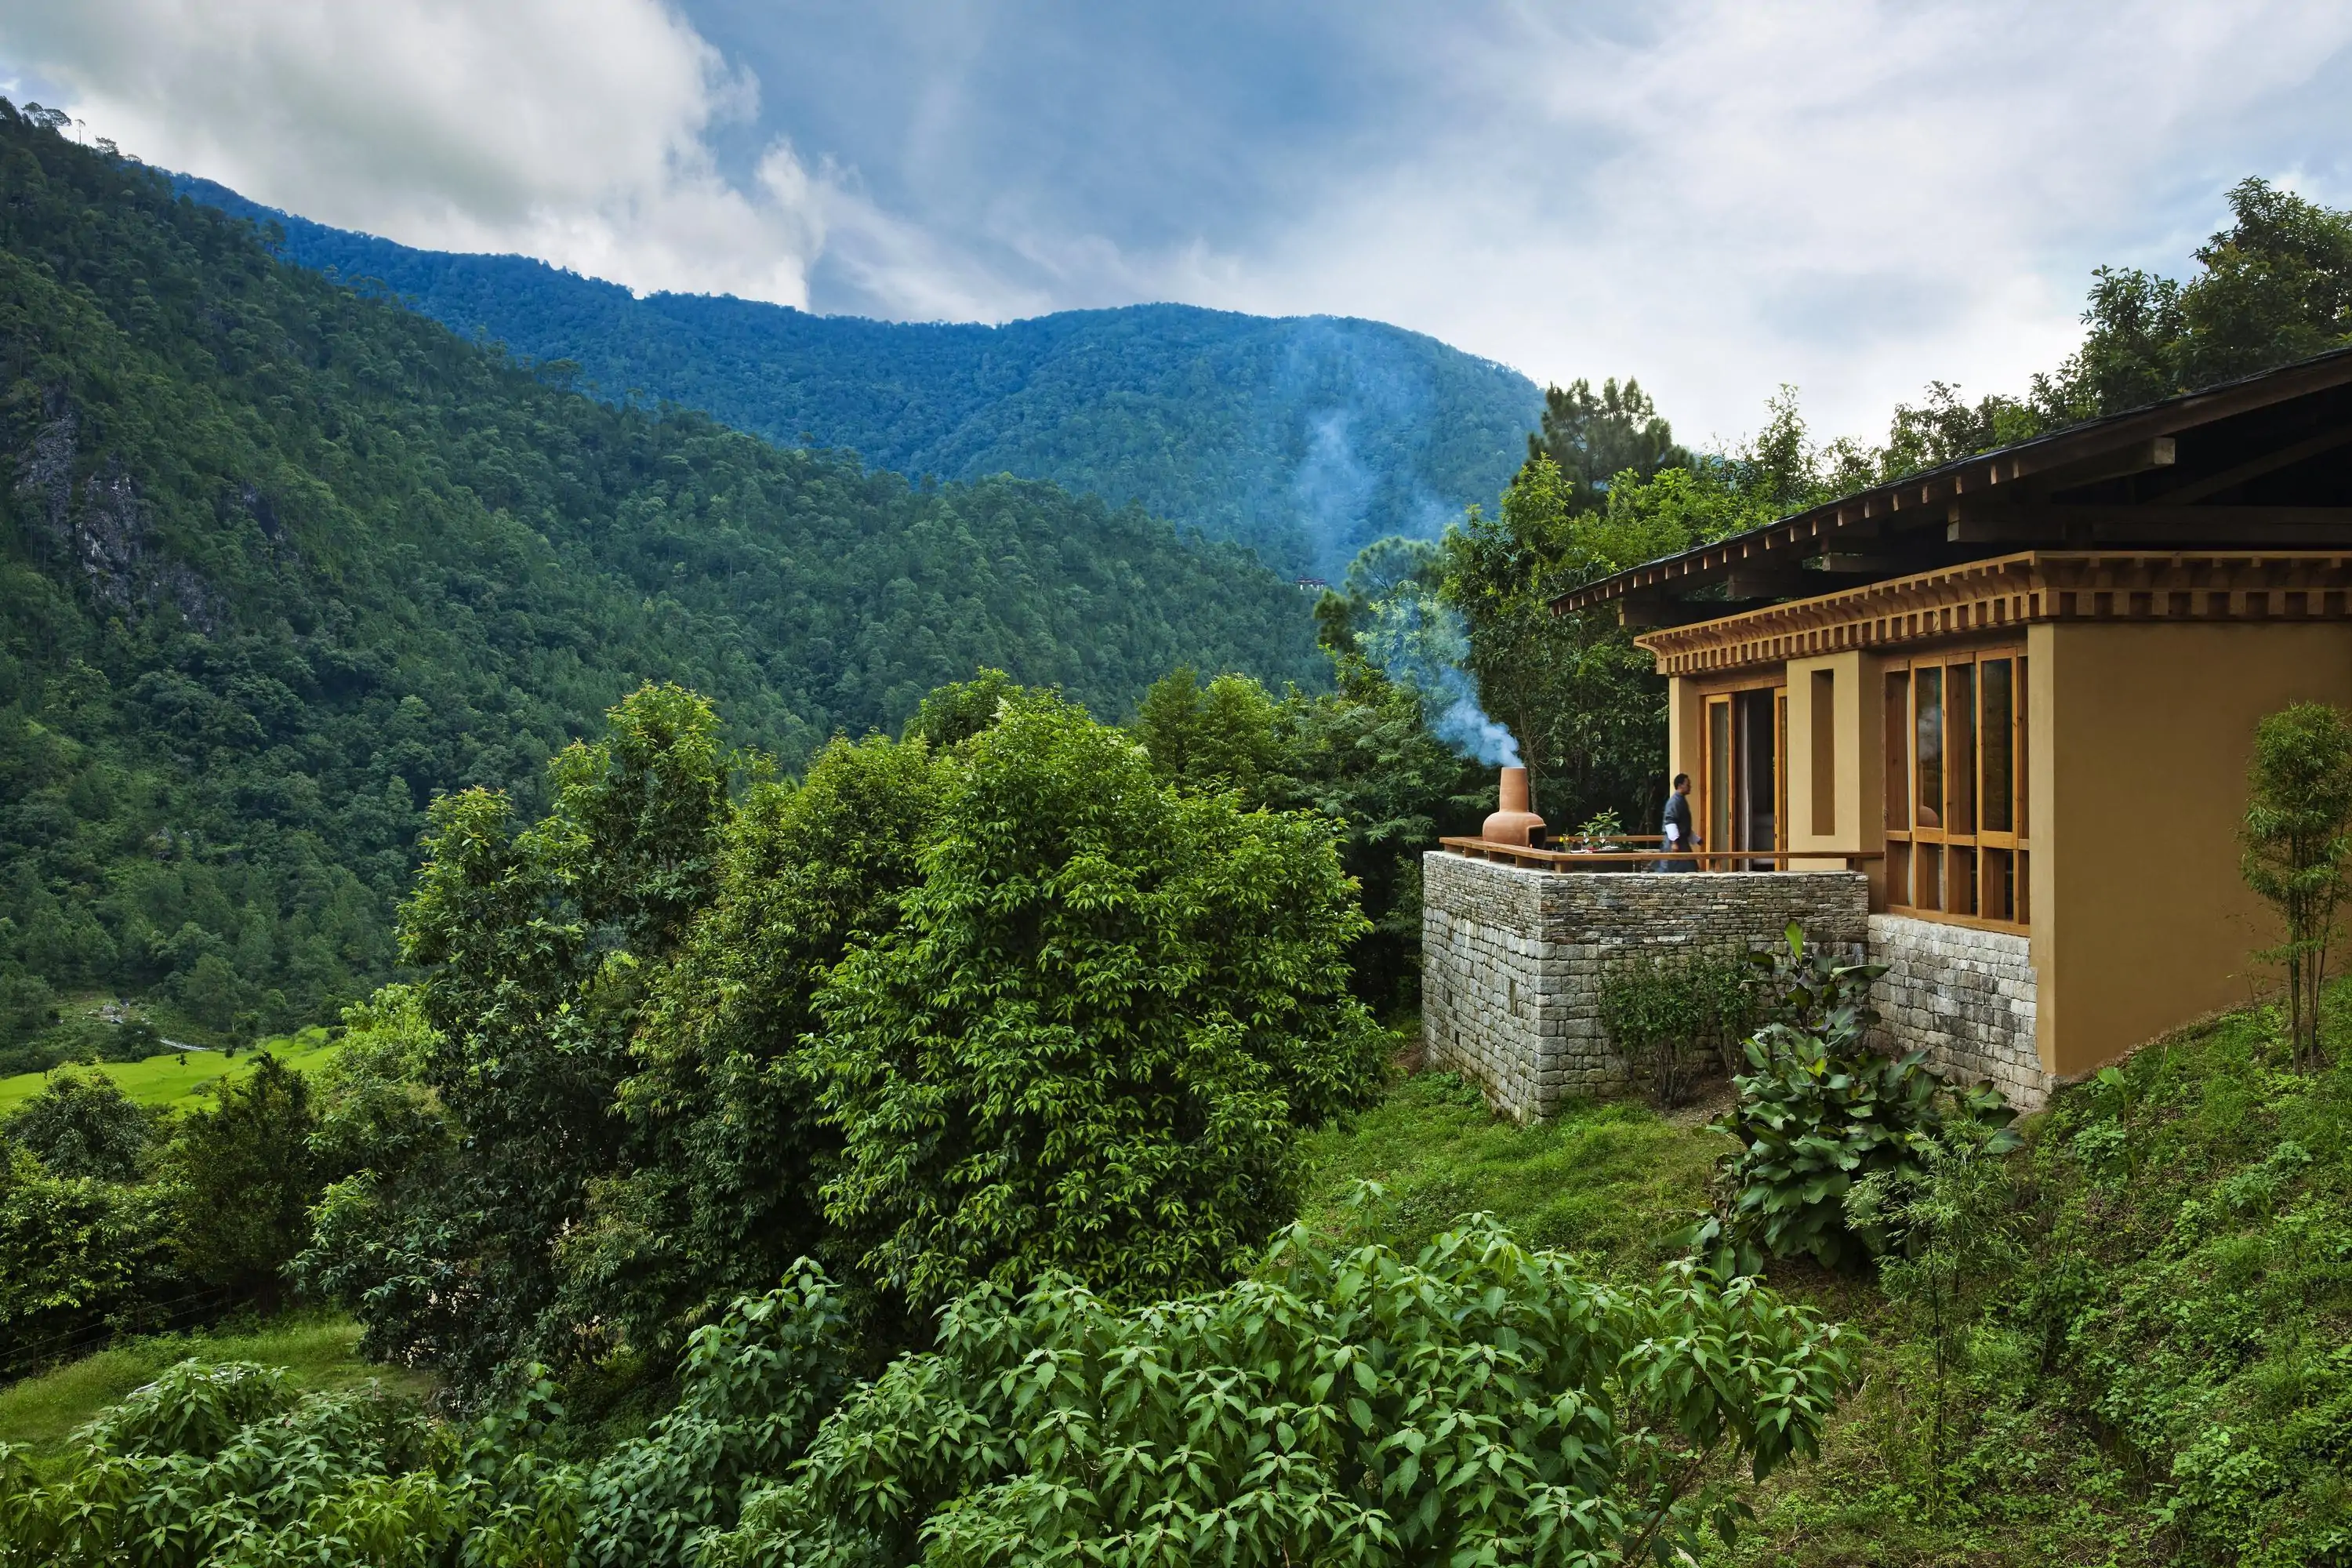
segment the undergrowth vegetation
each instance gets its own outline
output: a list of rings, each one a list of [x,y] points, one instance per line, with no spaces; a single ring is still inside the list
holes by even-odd
[[[1720,1562],[1759,1564],[2244,1563],[2268,1568],[2352,1562],[2352,1043],[2338,989],[2326,1049],[2336,1065],[2303,1075],[2288,1070],[2284,1021],[2273,1008],[2244,1010],[2156,1043],[2090,1082],[2062,1090],[2007,1164],[2013,1195],[1999,1216],[2013,1232],[2013,1256],[1983,1268],[1959,1333],[1948,1440],[1934,1442],[1936,1332],[1918,1303],[1891,1304],[1858,1283],[1828,1282],[1812,1300],[1843,1301],[1867,1340],[1859,1394],[1833,1423],[1824,1458],[1774,1483],[1759,1532]]]

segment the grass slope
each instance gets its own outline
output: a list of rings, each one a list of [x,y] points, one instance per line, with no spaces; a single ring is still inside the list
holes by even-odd
[[[297,1035],[264,1041],[256,1049],[232,1057],[213,1050],[160,1054],[137,1062],[98,1064],[134,1100],[146,1105],[178,1106],[215,1083],[235,1080],[249,1074],[257,1058],[266,1049],[299,1070],[314,1070],[331,1058],[339,1047],[321,1028],[312,1027]],[[30,1071],[0,1079],[0,1114],[6,1113],[39,1091],[48,1075]]]
[[[425,1373],[370,1363],[358,1355],[359,1325],[341,1315],[297,1315],[262,1326],[142,1337],[129,1341],[48,1373],[0,1388],[0,1443],[23,1444],[37,1469],[46,1469],[63,1456],[69,1435],[103,1410],[180,1360],[247,1361],[285,1368],[295,1386],[305,1390],[350,1388],[373,1378],[396,1390],[423,1397],[435,1384]]]
[[[1861,1285],[1815,1285],[1815,1299],[1849,1308],[1867,1340],[1864,1384],[1835,1423],[1824,1458],[1774,1480],[1758,1531],[1720,1563],[1775,1565],[2245,1564],[2259,1568],[2352,1563],[2352,1066],[2303,1077],[2284,1071],[2276,1015],[2252,1008],[2150,1045],[2105,1079],[2062,1090],[2015,1162],[2021,1260],[1988,1282],[1961,1365],[1957,1436],[1939,1471],[1927,1461],[1931,1361],[1920,1322]],[[2331,1058],[2352,1064],[2352,987],[2336,987]]]
[[[2276,1015],[2249,1008],[2150,1045],[2103,1079],[2062,1089],[2011,1163],[2016,1262],[1977,1281],[1940,1467],[1930,1459],[1933,1352],[1923,1318],[1888,1301],[1873,1279],[1777,1264],[1771,1282],[1858,1332],[1861,1383],[1833,1423],[1822,1458],[1780,1474],[1763,1490],[1756,1528],[1709,1556],[1706,1568],[1989,1568],[1992,1565],[2352,1564],[2352,1065],[2305,1077],[2283,1070]],[[1409,1079],[1352,1127],[1318,1136],[1308,1222],[1338,1239],[1417,1247],[1460,1213],[1491,1209],[1531,1242],[1582,1249],[1621,1273],[1672,1257],[1724,1141],[1634,1105],[1574,1106],[1550,1123],[1523,1128],[1492,1119],[1467,1086],[1431,1073]],[[2352,1064],[2352,982],[2334,996],[2331,1058]],[[1348,1202],[1358,1179],[1381,1183],[1386,1195],[1361,1208]]]
[[[1706,1205],[1707,1173],[1729,1141],[1701,1127],[1676,1125],[1640,1103],[1573,1103],[1551,1120],[1523,1127],[1492,1116],[1476,1089],[1451,1074],[1426,1071],[1402,1080],[1382,1104],[1347,1126],[1317,1134],[1308,1146],[1315,1174],[1303,1218],[1343,1246],[1380,1240],[1412,1253],[1461,1215],[1491,1211],[1527,1243],[1585,1253],[1613,1271],[1644,1271],[1678,1253],[1677,1239]],[[1360,1206],[1351,1199],[1360,1180],[1379,1184],[1384,1195]]]

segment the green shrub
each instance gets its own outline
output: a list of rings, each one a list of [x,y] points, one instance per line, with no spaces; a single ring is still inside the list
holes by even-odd
[[[136,1177],[156,1129],[156,1114],[131,1100],[112,1079],[100,1071],[68,1069],[55,1071],[35,1095],[0,1120],[0,1135],[29,1150],[55,1175],[122,1182]]]
[[[177,1231],[191,1274],[233,1292],[273,1304],[280,1292],[282,1272],[310,1238],[310,1210],[325,1185],[310,1143],[316,1125],[306,1079],[265,1051],[248,1076],[220,1088],[216,1103],[184,1115],[166,1157],[167,1175],[178,1213]]]
[[[542,1382],[526,1389],[519,1405],[458,1433],[377,1386],[291,1397],[272,1373],[253,1365],[178,1365],[91,1426],[62,1477],[43,1484],[16,1449],[0,1444],[0,1568],[562,1568],[570,1557],[581,1487],[577,1471],[541,1462],[530,1448],[553,1390]]]
[[[2284,928],[2284,941],[2259,956],[2279,963],[2285,971],[2289,1050],[2298,1065],[2316,1060],[2319,1047],[2319,1017],[2329,949],[2352,860],[2352,719],[2328,704],[2307,701],[2267,716],[2257,724],[2250,772],[2248,803],[2242,829],[2242,873],[2251,889],[2275,907]]]
[[[175,1243],[176,1213],[168,1194],[157,1187],[54,1176],[31,1152],[0,1139],[0,1375],[13,1374],[89,1347],[113,1332],[160,1327],[168,1308],[188,1295],[194,1285],[182,1271]]]
[[[694,1332],[680,1371],[681,1398],[645,1438],[625,1442],[597,1465],[589,1482],[577,1555],[582,1568],[625,1568],[694,1561],[708,1533],[734,1527],[742,1493],[752,1481],[781,1479],[847,1384],[850,1352],[839,1295],[818,1269],[803,1261],[778,1290],[736,1301],[721,1321]]]
[[[987,1287],[946,1313],[936,1352],[906,1356],[850,1395],[820,1429],[791,1478],[753,1496],[738,1530],[711,1541],[702,1564],[806,1563],[1331,1563],[1586,1564],[1668,1560],[1708,1521],[1727,1531],[1740,1517],[1733,1459],[1762,1477],[1813,1447],[1848,1366],[1839,1333],[1748,1279],[1717,1286],[1685,1263],[1630,1289],[1597,1284],[1566,1254],[1523,1249],[1491,1222],[1474,1221],[1407,1260],[1379,1246],[1328,1256],[1294,1230],[1255,1277],[1210,1295],[1120,1311],[1064,1279],[1018,1295]]]
[[[1851,1223],[1846,1209],[1846,1195],[1856,1184],[1879,1173],[1907,1180],[1924,1173],[1926,1158],[1948,1131],[1964,1122],[1984,1128],[2000,1150],[2014,1146],[2013,1112],[1990,1086],[1957,1090],[1926,1066],[1924,1052],[1891,1058],[1868,1050],[1856,1037],[1822,1038],[1784,1025],[1771,1025],[1746,1043],[1750,1072],[1737,1077],[1738,1105],[1715,1125],[1739,1141],[1726,1167],[1728,1207],[1704,1239],[1729,1244],[1741,1270],[1753,1266],[1759,1249],[1774,1257],[1811,1256],[1827,1267],[1851,1266],[1885,1250],[1887,1237],[1878,1222]]]
[[[1870,1002],[1870,990],[1889,967],[1880,963],[1842,963],[1829,951],[1806,943],[1801,924],[1791,921],[1785,929],[1782,945],[1759,949],[1749,954],[1754,1014],[1763,1020],[1842,1045],[1861,1039],[1878,1018]]]
[[[1660,1105],[1671,1107],[1688,1100],[1693,1084],[1715,1058],[1727,1064],[1735,1044],[1749,1026],[1751,1001],[1746,983],[1748,967],[1741,959],[1700,952],[1623,962],[1604,977],[1598,996],[1600,1021],[1610,1040]]]

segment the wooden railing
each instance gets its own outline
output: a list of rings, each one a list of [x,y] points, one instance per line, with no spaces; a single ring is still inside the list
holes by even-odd
[[[1810,862],[1805,869],[1825,869],[1832,862],[1848,870],[1859,869],[1862,862],[1883,858],[1883,851],[1791,850],[1688,850],[1668,856],[1661,847],[1634,850],[1566,848],[1534,848],[1470,837],[1444,837],[1438,841],[1443,848],[1466,856],[1561,872],[1639,871],[1648,869],[1664,858],[1704,871],[1776,871],[1788,869],[1791,862]],[[1664,843],[1657,836],[1612,836],[1606,843]]]

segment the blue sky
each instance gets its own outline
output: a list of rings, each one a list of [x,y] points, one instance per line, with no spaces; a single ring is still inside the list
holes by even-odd
[[[2337,4],[2186,5],[1700,0],[1628,5],[845,4],[627,0],[0,0],[0,91],[64,107],[130,152],[319,219],[431,247],[523,251],[638,288],[727,291],[816,309],[910,319],[991,319],[1158,299],[1272,313],[1341,312],[1397,321],[1547,379],[1636,374],[1691,440],[1732,439],[1754,426],[1776,386],[1794,383],[1820,434],[1879,435],[1890,405],[1937,377],[1974,391],[2016,388],[2071,346],[2089,268],[2104,260],[2182,270],[2235,179],[2258,173],[2337,205],[2352,201],[2352,8]]]

